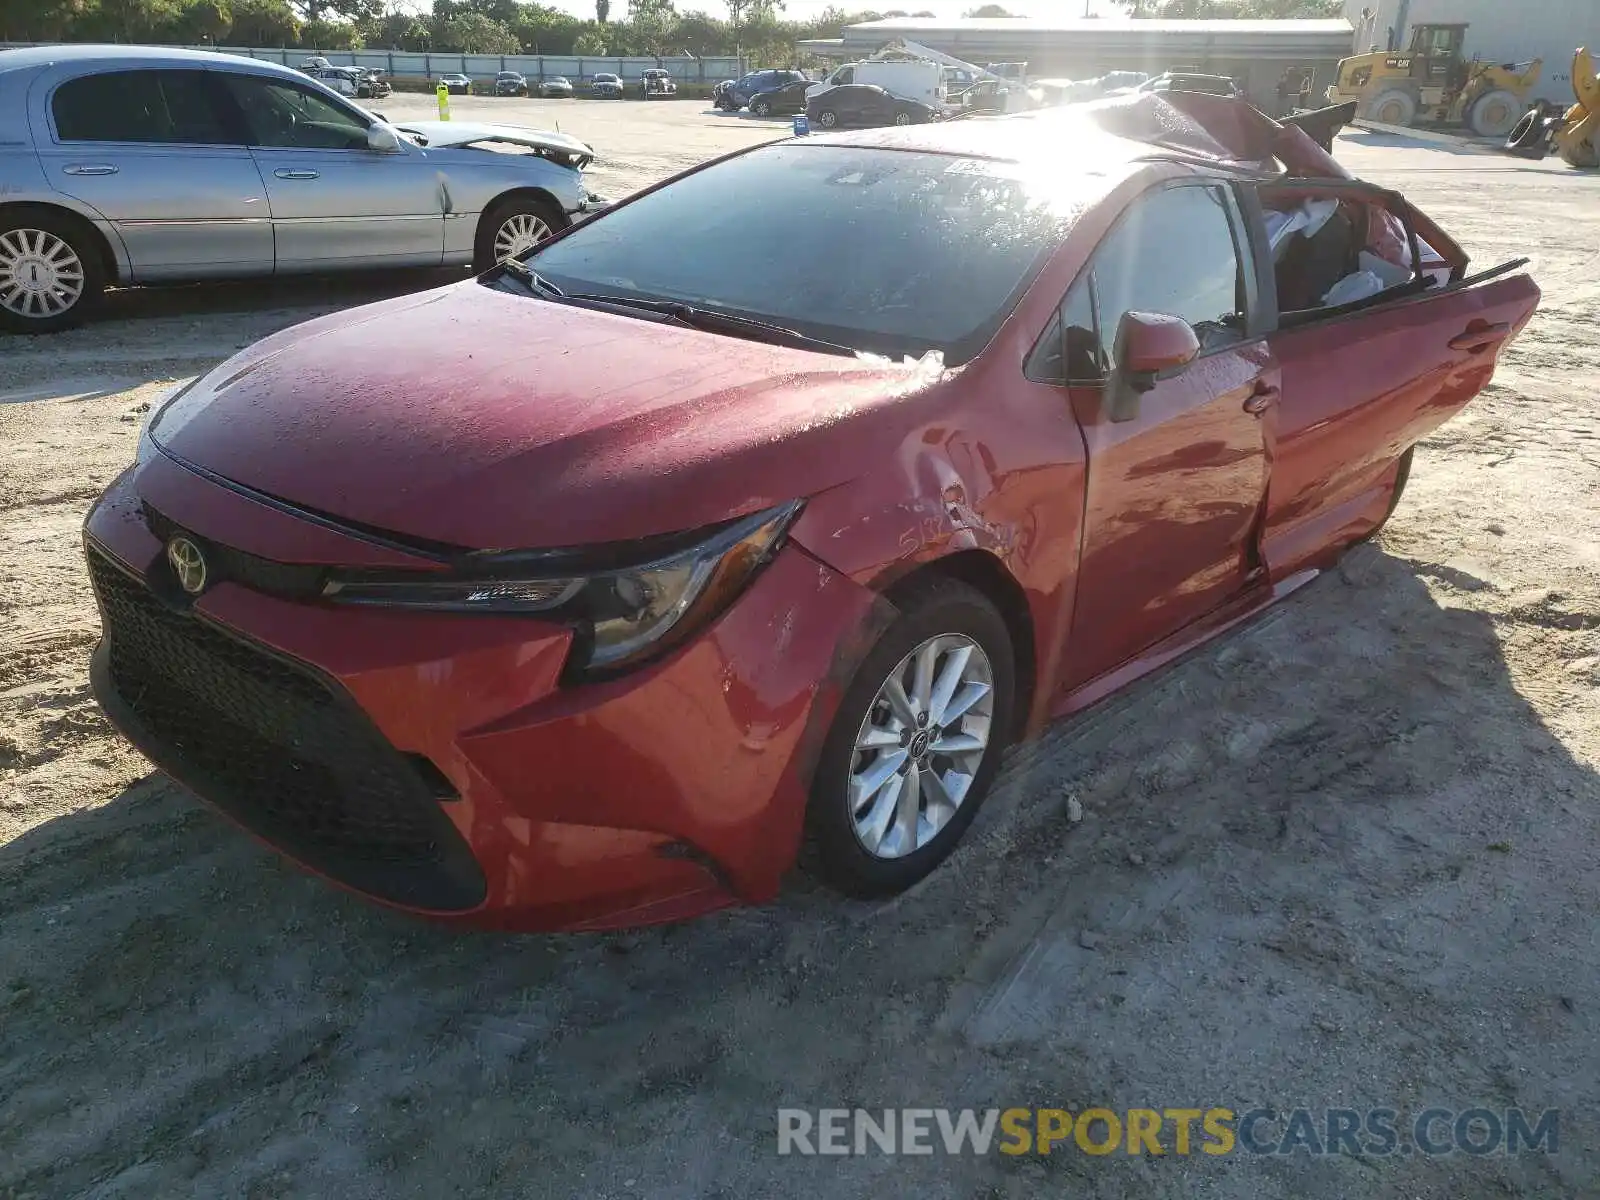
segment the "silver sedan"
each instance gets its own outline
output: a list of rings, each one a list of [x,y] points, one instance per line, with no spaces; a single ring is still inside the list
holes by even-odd
[[[213,53],[134,47],[52,46],[0,51],[0,329],[44,333],[80,323],[106,286],[373,268],[468,264],[480,269],[523,251],[599,206],[582,176],[594,151],[566,135],[505,127],[433,122],[396,127],[296,71],[255,60]]]

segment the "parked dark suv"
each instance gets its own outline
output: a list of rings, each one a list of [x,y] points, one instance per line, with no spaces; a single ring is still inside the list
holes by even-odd
[[[803,72],[796,70],[768,69],[749,73],[738,81],[716,98],[716,106],[728,111],[736,111],[746,106],[754,96],[763,92],[772,91],[792,82],[802,82],[807,79]]]

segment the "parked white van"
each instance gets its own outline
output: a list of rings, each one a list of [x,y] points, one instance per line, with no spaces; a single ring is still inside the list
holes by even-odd
[[[943,108],[947,98],[943,65],[929,61],[882,60],[868,60],[841,66],[821,82],[806,89],[806,96],[808,101],[836,87],[851,84],[875,85],[897,97],[921,102],[935,108]]]

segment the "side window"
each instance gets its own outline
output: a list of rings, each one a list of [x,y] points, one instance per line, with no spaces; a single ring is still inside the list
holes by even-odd
[[[833,82],[839,85],[847,85],[853,83],[855,74],[853,67],[846,67],[837,72],[834,77]]]
[[[244,114],[252,146],[274,148],[321,149],[364,149],[367,144],[368,123],[357,114],[320,95],[285,81],[250,75],[230,74],[223,76]]]
[[[238,144],[215,105],[203,71],[195,70],[142,70],[101,73],[70,80],[58,86],[50,103],[58,137],[63,142],[92,141],[187,144]]]
[[[1096,327],[1090,274],[1086,272],[1071,289],[1029,358],[1025,371],[1026,377],[1036,382],[1056,384],[1093,384],[1102,382],[1107,372]]]
[[[1243,280],[1225,193],[1215,186],[1180,186],[1152,193],[1136,201],[1096,253],[1094,275],[1099,317],[1099,349],[1104,361],[1110,361],[1120,317],[1130,310],[1182,317],[1194,327],[1204,353],[1242,338],[1245,329]]]

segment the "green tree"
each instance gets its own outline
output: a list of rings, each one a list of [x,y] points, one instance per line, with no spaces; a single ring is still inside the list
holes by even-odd
[[[434,29],[434,49],[441,51],[480,54],[513,54],[521,52],[521,46],[516,36],[507,27],[476,12],[461,12],[447,21],[436,23]]]
[[[562,55],[572,54],[575,43],[586,27],[585,22],[563,11],[541,4],[520,3],[517,19],[507,24],[526,52],[531,53]]]
[[[370,22],[383,16],[385,5],[384,0],[287,0],[299,19],[308,24],[319,21],[342,21],[351,23]]]
[[[183,40],[196,42],[221,43],[227,38],[232,26],[232,14],[227,0],[197,0],[182,15],[180,22]]]
[[[671,33],[678,22],[673,0],[631,0],[628,33],[635,49],[652,56],[659,56],[665,54]]]
[[[1017,15],[1008,11],[1002,5],[990,3],[963,13],[968,18],[991,19],[1011,18]]]
[[[572,54],[588,57],[605,57],[608,52],[608,46],[604,37],[598,30],[590,30],[585,32],[576,40]]]
[[[299,40],[299,22],[285,0],[231,0],[232,27],[227,39],[229,44],[243,46],[278,47],[297,45]]]
[[[319,50],[350,50],[363,48],[364,44],[360,29],[357,25],[347,22],[322,19],[307,20],[300,28],[300,44],[307,48]]]
[[[92,0],[0,0],[0,40],[31,41],[56,41],[68,36],[70,32],[93,8]]]
[[[608,23],[611,7],[610,0],[596,0],[596,18],[598,24],[604,26]]]

